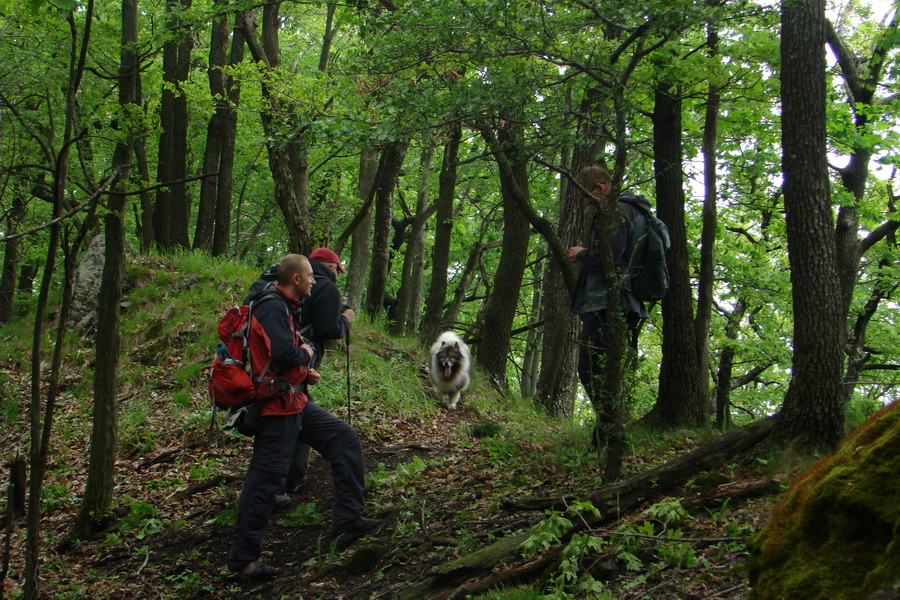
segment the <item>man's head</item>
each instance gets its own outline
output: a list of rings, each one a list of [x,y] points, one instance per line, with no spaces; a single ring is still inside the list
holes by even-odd
[[[341,264],[339,256],[333,251],[327,248],[322,247],[314,250],[310,253],[309,258],[317,261],[321,263],[331,270],[336,275],[339,273],[346,273],[346,271]]]
[[[280,261],[277,271],[277,278],[278,284],[294,297],[298,299],[303,299],[310,296],[312,287],[315,282],[313,275],[311,266],[308,260],[305,256],[297,254],[288,254]]]
[[[608,171],[600,165],[592,164],[581,169],[575,177],[577,183],[590,192],[590,195],[584,195],[585,205],[589,205],[604,201],[610,194],[612,186],[612,179]]]

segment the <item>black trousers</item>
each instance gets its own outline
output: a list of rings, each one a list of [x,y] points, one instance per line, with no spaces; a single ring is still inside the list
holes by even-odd
[[[606,311],[597,311],[581,315],[582,321],[578,352],[578,376],[597,415],[596,433],[603,441],[609,434],[615,425],[616,415],[615,399],[605,398],[604,391],[606,354],[608,346],[608,333],[606,327]],[[630,312],[623,314],[627,328],[628,346],[636,351],[640,321],[640,315]]]
[[[341,533],[349,523],[362,515],[364,507],[364,479],[365,469],[359,434],[349,425],[309,400],[302,415],[263,417],[263,430],[254,437],[253,453],[239,500],[235,533],[228,562],[229,568],[236,570],[259,558],[265,531],[274,506],[275,495],[283,485],[298,443],[308,444],[330,462],[334,489],[334,500],[332,508],[332,527],[335,534]]]
[[[266,528],[274,507],[276,493],[282,485],[292,456],[301,422],[301,414],[294,415],[261,417],[262,429],[254,438],[252,455],[238,502],[236,526],[230,554],[227,563],[230,569],[239,570],[249,563],[259,558]]]

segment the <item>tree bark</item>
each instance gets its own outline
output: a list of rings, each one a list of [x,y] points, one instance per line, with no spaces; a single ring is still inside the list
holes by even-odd
[[[154,199],[150,191],[142,191],[139,196],[139,204],[134,205],[137,237],[140,241],[139,245],[141,252],[147,252],[156,245],[156,238],[153,220]],[[147,158],[146,141],[142,136],[135,140],[134,151],[137,174],[132,176],[138,186],[143,187],[142,183],[151,181],[149,162]],[[137,97],[141,97],[140,90]]]
[[[115,462],[117,450],[118,412],[118,373],[120,342],[120,310],[125,259],[125,230],[124,225],[125,195],[113,193],[109,197],[107,213],[104,218],[105,228],[105,260],[98,296],[93,415],[88,475],[80,510],[69,539],[85,539],[95,534],[109,517],[115,481]],[[141,105],[138,94],[140,74],[138,47],[138,0],[122,0],[122,38],[119,95],[119,102],[123,109]],[[134,133],[128,131],[125,140],[116,145],[113,163],[121,172],[115,187],[116,191],[124,191],[133,151]]]
[[[186,187],[187,171],[188,125],[187,97],[182,87],[188,79],[190,71],[190,59],[193,43],[177,13],[190,7],[193,0],[168,0],[167,5],[167,29],[172,39],[163,45],[163,79],[165,83],[162,89],[160,108],[160,122],[162,130],[159,142],[159,159],[157,181],[167,185],[158,189],[153,213],[154,229],[157,246],[164,250],[189,247],[190,204]]]
[[[785,207],[794,314],[792,376],[772,438],[781,445],[794,444],[802,451],[829,451],[834,449],[842,437],[844,420],[842,388],[843,348],[845,333],[830,197],[827,157],[825,98],[825,0],[785,0],[782,5],[781,57],[782,136]]]
[[[373,318],[380,314],[387,289],[387,279],[389,271],[391,226],[393,211],[393,194],[397,178],[405,156],[407,147],[407,142],[394,141],[387,143],[383,149],[374,183],[375,202],[374,227],[369,283],[364,310]]]
[[[662,82],[656,87],[653,120],[654,150],[654,169],[657,185],[657,215],[669,228],[672,244],[667,256],[671,287],[662,302],[663,330],[662,364],[660,368],[658,397],[654,406],[644,419],[666,426],[701,426],[707,422],[708,401],[700,402],[700,378],[707,376],[699,368],[693,310],[692,288],[690,282],[691,267],[688,261],[683,183],[681,136],[681,100],[677,89]]]
[[[41,420],[43,371],[42,365],[44,324],[49,294],[56,263],[56,255],[60,245],[62,225],[58,220],[66,203],[66,190],[69,177],[70,149],[75,141],[74,131],[77,118],[77,99],[81,86],[92,29],[94,10],[94,0],[88,0],[84,8],[84,28],[79,41],[75,16],[71,14],[67,17],[73,37],[71,41],[70,70],[63,89],[65,110],[61,144],[53,165],[52,210],[53,222],[51,226],[46,258],[37,301],[31,351],[31,391],[29,409],[29,461],[30,467],[25,552],[24,597],[29,600],[40,598],[40,533],[43,479],[49,448],[49,438],[62,353],[60,340],[64,339],[67,312],[70,308],[72,269],[67,271],[60,314],[60,321],[47,395],[43,424]]]
[[[586,499],[592,502],[602,513],[618,515],[631,509],[648,495],[657,494],[684,483],[700,472],[711,470],[734,459],[736,455],[747,451],[766,438],[774,429],[776,418],[764,418],[718,437],[698,448],[660,466],[638,474],[629,479],[604,485],[588,495]],[[561,510],[579,498],[572,496],[561,496],[529,499],[505,498],[502,505],[508,510],[527,510],[532,511]]]
[[[575,527],[567,534],[567,538],[588,526],[595,528],[618,519],[625,513],[637,508],[647,497],[653,497],[685,482],[695,475],[731,461],[736,454],[747,451],[767,437],[774,424],[772,419],[763,419],[717,438],[708,444],[670,462],[625,480],[600,487],[587,497],[601,513],[601,518],[587,517],[585,523]],[[527,569],[529,563],[541,561],[542,557],[533,557],[518,565],[510,565],[521,558],[519,547],[530,536],[529,532],[503,539],[472,554],[463,556],[439,567],[431,577],[409,587],[398,596],[402,600],[431,600],[457,598],[475,589],[474,582],[497,572],[502,564],[514,574],[527,580],[540,574],[545,569]],[[585,498],[567,497],[528,499],[505,498],[502,505],[508,510],[542,511],[549,510],[565,510],[573,501]],[[550,555],[559,550],[550,550]]]
[[[295,180],[295,163],[288,134],[295,135],[295,131],[284,131],[281,125],[283,115],[292,112],[292,107],[280,97],[264,79],[261,85],[263,97],[267,103],[267,108],[261,113],[261,121],[268,140],[266,146],[273,181],[276,202],[281,210],[288,239],[288,251],[295,253],[309,252],[312,248],[312,242],[307,225],[308,208],[304,205],[304,198],[297,194],[298,184]],[[252,56],[262,69],[274,77],[277,69],[280,65],[280,51],[278,37],[280,2],[273,2],[264,6],[262,40],[258,37],[252,13],[245,13],[241,23],[245,39]]]
[[[319,71],[324,73],[327,69],[334,32],[333,24],[336,5],[334,2],[329,2],[327,6],[325,30],[323,36],[322,48],[320,54]]]
[[[529,203],[527,161],[522,155],[523,127],[519,110],[510,118],[505,119],[506,124],[497,128],[495,136],[502,146],[496,149],[505,156],[505,160],[498,160],[499,175],[503,205],[503,244],[492,291],[483,308],[479,325],[481,341],[476,350],[476,361],[494,381],[504,389],[507,385],[506,371],[510,348],[510,336],[517,306],[528,252],[530,232],[529,222],[518,206]]]
[[[431,255],[431,278],[419,329],[420,333],[419,337],[422,344],[427,346],[431,344],[445,326],[442,322],[442,318],[448,285],[447,274],[448,270],[453,221],[453,199],[455,194],[457,179],[457,161],[461,135],[461,126],[456,122],[450,131],[444,149],[440,174],[434,236]]]
[[[421,299],[424,265],[425,225],[430,213],[428,209],[428,192],[433,148],[422,149],[420,180],[414,217],[407,236],[403,262],[400,288],[397,295],[398,305],[397,321],[393,325],[392,332],[396,334],[414,334],[418,325],[419,303]]]
[[[365,286],[371,254],[372,224],[372,217],[370,208],[365,211],[364,216],[352,232],[352,244],[350,258],[350,265],[345,286],[345,293],[353,310],[358,311],[362,303],[363,291]],[[377,167],[378,159],[376,150],[369,149],[362,152],[360,156],[357,197],[365,203],[370,196]],[[343,242],[334,249],[339,254],[343,249]]]
[[[212,249],[212,256],[225,256],[231,247],[231,232],[233,177],[238,116],[237,108],[240,103],[241,86],[239,81],[226,74],[225,81],[228,101],[216,109],[222,113],[221,125],[222,129],[221,149],[219,158],[216,190],[215,221]],[[230,51],[229,66],[236,66],[244,60],[243,13],[236,13]]]
[[[567,261],[562,263],[552,257],[545,272],[542,349],[542,361],[534,400],[552,416],[571,418],[574,413],[575,399],[578,385],[577,374],[577,345],[580,323],[579,317],[571,312],[571,289],[566,285],[565,270],[572,267]],[[586,141],[572,150],[570,163],[567,150],[562,152],[561,164],[571,164],[571,172],[577,172],[596,158],[597,147],[602,139],[602,92],[596,88],[590,88],[580,108],[580,114],[584,115],[579,122],[577,139]],[[566,248],[576,245],[586,245],[584,209],[581,191],[571,185],[567,176],[561,176],[559,190],[559,221],[556,233]]]
[[[521,394],[523,398],[534,398],[537,391],[537,383],[541,356],[540,351],[543,328],[533,328],[527,333],[522,363],[522,371],[520,379]],[[543,322],[543,309],[544,305],[543,298],[543,264],[539,261],[534,266],[534,272],[531,309],[529,315],[530,320],[537,323]]]
[[[715,425],[718,430],[724,430],[730,427],[732,422],[730,407],[730,397],[735,350],[733,343],[737,339],[740,328],[740,322],[746,310],[746,304],[743,298],[738,298],[734,309],[731,314],[727,315],[727,323],[725,329],[725,338],[731,342],[725,345],[720,354],[716,377],[715,394]]]
[[[848,92],[848,105],[854,116],[854,127],[860,135],[849,138],[853,146],[848,165],[838,170],[843,187],[852,195],[854,202],[842,202],[839,209],[835,234],[838,268],[841,290],[842,311],[848,319],[853,293],[859,279],[860,262],[867,250],[896,231],[900,222],[893,218],[874,231],[865,239],[859,239],[859,208],[865,194],[871,156],[871,147],[866,140],[872,128],[872,111],[867,109],[877,102],[876,93],[889,51],[897,45],[898,15],[896,11],[890,23],[876,38],[872,55],[865,65],[848,49],[830,22],[826,21],[826,40],[837,58]],[[851,335],[847,344],[847,368],[844,378],[844,404],[848,403],[852,398],[857,378],[866,359],[862,349],[866,335],[866,327],[879,302],[878,298],[885,286],[881,276],[882,267],[878,266],[876,278],[877,282],[862,314],[858,316],[850,329]],[[885,214],[894,213],[894,207],[888,206]]]
[[[12,315],[16,288],[16,279],[19,268],[19,250],[21,242],[20,237],[6,241],[2,269],[0,273],[0,325],[8,321]],[[20,221],[25,215],[25,202],[17,195],[12,198],[12,207],[5,219],[6,225],[5,230],[8,235],[16,232]]]
[[[713,298],[713,285],[715,273],[715,253],[717,222],[717,132],[720,97],[715,83],[709,83],[703,135],[704,183],[704,199],[702,211],[702,225],[700,245],[700,264],[695,323],[698,382],[698,405],[710,405],[709,372],[709,343]],[[718,58],[718,32],[716,25],[709,23],[707,27],[707,47],[712,58]]]
[[[214,19],[212,24],[209,54],[209,62],[207,71],[210,93],[217,108],[208,121],[202,171],[206,175],[217,171],[221,154],[224,134],[224,118],[223,109],[227,109],[227,104],[224,68],[226,64],[229,39],[229,22],[227,13],[223,13]],[[214,177],[206,177],[201,181],[193,248],[211,252],[215,227],[216,205],[218,179]],[[221,9],[224,4],[220,1],[216,2],[216,6]]]
[[[484,236],[489,227],[490,221],[485,220],[482,225],[478,240],[473,244],[461,273],[456,280],[456,285],[453,296],[446,305],[443,313],[438,322],[445,329],[459,328],[458,316],[472,283],[476,278],[485,249],[499,247],[502,242],[494,242],[486,245],[483,241]],[[431,340],[437,336],[437,331]]]

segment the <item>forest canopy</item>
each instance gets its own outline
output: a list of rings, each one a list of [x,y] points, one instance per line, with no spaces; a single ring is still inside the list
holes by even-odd
[[[39,499],[69,324],[93,339],[93,428],[90,469],[76,536],[98,526],[114,491],[120,325],[126,258],[192,251],[265,269],[285,255],[325,246],[339,253],[348,273],[341,282],[350,307],[427,346],[441,330],[454,329],[472,346],[480,374],[500,390],[532,400],[550,416],[581,422],[594,418],[577,384],[575,361],[579,320],[569,310],[576,273],[566,249],[585,243],[584,191],[573,177],[585,164],[602,163],[611,175],[611,190],[645,195],[671,234],[669,292],[642,324],[637,352],[610,353],[611,393],[623,409],[623,426],[637,419],[665,427],[729,428],[778,413],[772,439],[813,452],[833,450],[849,427],[898,397],[898,262],[896,194],[899,108],[897,3],[877,8],[856,0],[827,6],[823,0],[748,2],[527,0],[357,0],[350,2],[0,0],[0,243],[0,324],[23,318],[34,320],[31,369],[31,495]],[[102,242],[103,272],[95,287],[96,319],[72,319],[75,270],[93,241]],[[618,478],[622,456],[609,455],[604,477]]]

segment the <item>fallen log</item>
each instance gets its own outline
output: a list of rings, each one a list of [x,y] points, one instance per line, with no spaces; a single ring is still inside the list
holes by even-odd
[[[227,474],[218,474],[202,482],[196,483],[186,487],[179,489],[169,497],[169,501],[181,501],[189,498],[195,495],[218,486],[223,483],[231,483],[241,481],[243,477]]]
[[[774,419],[768,418],[757,421],[719,437],[701,447],[658,467],[625,480],[601,486],[586,497],[566,496],[527,499],[519,498],[505,498],[501,503],[506,510],[528,510],[541,511],[549,509],[563,510],[578,499],[590,500],[601,513],[600,517],[587,517],[569,532],[568,537],[586,528],[595,528],[617,520],[622,513],[632,510],[648,497],[655,496],[685,482],[699,472],[712,469],[733,459],[737,454],[747,451],[765,438],[773,427]],[[502,540],[439,567],[431,577],[410,587],[400,596],[400,600],[446,600],[462,597],[476,590],[483,591],[486,584],[498,585],[507,581],[527,579],[527,574],[536,572],[535,565],[546,565],[539,557],[532,557],[523,565],[499,571],[498,567],[521,558],[519,547],[531,535],[526,532]]]
[[[780,491],[781,483],[773,479],[741,481],[723,484],[711,489],[700,492],[684,498],[679,504],[686,509],[701,507],[711,508],[724,500],[733,500],[760,497],[774,494]]]
[[[604,485],[585,497],[577,497],[573,495],[539,498],[504,498],[502,504],[506,510],[563,510],[574,501],[583,499],[591,501],[601,512],[629,510],[646,496],[670,489],[685,482],[698,473],[710,470],[730,460],[739,453],[747,451],[765,438],[770,432],[775,422],[771,417],[757,421],[718,437],[706,444],[671,461],[625,480]]]

